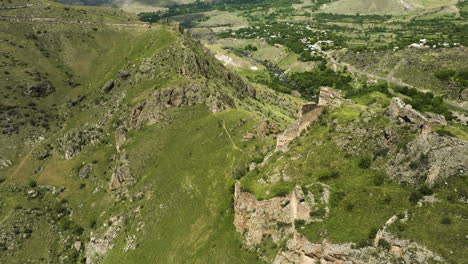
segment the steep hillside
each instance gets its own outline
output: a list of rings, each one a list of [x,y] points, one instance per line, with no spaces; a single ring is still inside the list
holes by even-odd
[[[261,89],[255,90],[238,77],[225,69],[208,51],[177,28],[161,25],[150,28],[128,20],[126,14],[107,17],[107,8],[97,17],[101,9],[65,7],[41,0],[34,6],[12,10],[17,18],[24,13],[24,21],[1,21],[2,83],[1,113],[2,117],[1,158],[1,263],[24,263],[28,260],[73,263],[85,258],[90,262],[100,259],[108,263],[138,263],[149,259],[165,263],[186,261],[204,263],[211,258],[223,263],[254,263],[255,257],[240,247],[240,239],[232,226],[231,192],[235,172],[243,169],[263,151],[272,137],[267,130],[258,132],[262,139],[254,143],[242,143],[242,137],[263,121],[266,114],[281,126],[294,116],[294,107],[300,100]],[[61,21],[62,12],[76,14],[80,22]],[[271,96],[282,98],[282,109],[272,104]],[[260,108],[254,114],[246,110]],[[103,22],[112,19],[118,23]]]
[[[110,8],[66,6],[46,0],[20,0],[14,3],[3,1],[0,13],[0,240],[0,263],[316,263],[461,263],[466,259],[467,209],[468,134],[466,126],[429,111],[437,111],[451,117],[441,98],[411,90],[414,94],[406,96],[395,86],[354,78],[345,70],[332,71],[324,62],[315,72],[296,73],[296,85],[306,92],[313,91],[318,97],[277,91],[269,82],[254,82],[225,67],[209,50],[180,27],[163,23],[149,25],[138,21],[134,15]],[[326,74],[336,88],[324,87],[317,77]],[[419,103],[416,111],[408,102]]]

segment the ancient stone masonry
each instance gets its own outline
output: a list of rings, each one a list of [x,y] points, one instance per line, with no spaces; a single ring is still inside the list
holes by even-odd
[[[276,151],[286,152],[290,143],[295,139],[299,137],[304,130],[306,129],[314,122],[319,118],[323,110],[323,108],[314,103],[307,103],[302,105],[299,112],[299,116],[296,122],[292,123],[284,132],[277,137],[277,142]]]
[[[344,99],[343,99],[339,91],[329,87],[321,87],[320,89],[318,105],[321,106],[339,107],[342,103],[349,102],[351,101]]]
[[[235,216],[234,221],[237,231],[244,233],[246,245],[251,246],[260,243],[264,235],[269,234],[275,243],[278,243],[286,237],[294,232],[295,220],[301,220],[306,223],[322,221],[323,219],[314,217],[314,212],[318,211],[319,206],[328,208],[328,186],[319,184],[322,188],[322,193],[314,192],[309,188],[313,186],[307,186],[304,190],[297,186],[289,195],[282,197],[276,197],[268,200],[258,201],[252,194],[242,191],[239,182],[235,187],[235,200],[234,204],[235,210]]]
[[[413,109],[411,105],[405,103],[399,98],[396,97],[391,100],[390,106],[387,109],[386,114],[390,117],[398,120],[402,122],[408,122],[416,125],[422,130],[423,134],[428,134],[432,129],[432,124],[437,124],[446,125],[447,123],[444,117],[433,113],[425,113],[423,114]]]
[[[326,87],[321,87],[320,89],[319,100],[318,104],[310,102],[302,105],[299,111],[297,121],[293,123],[281,134],[277,138],[277,142],[276,151],[280,151],[284,152],[288,151],[288,147],[291,142],[300,136],[302,132],[312,125],[314,122],[318,120],[322,113],[324,107],[338,107],[342,104],[348,102],[348,100],[343,99],[338,91],[332,88]]]
[[[385,239],[392,245],[390,250],[383,249],[376,245],[357,249],[353,243],[339,244],[334,244],[324,240],[320,243],[312,243],[295,229],[297,220],[307,223],[323,220],[327,215],[317,219],[311,216],[317,209],[317,205],[314,201],[322,200],[328,209],[328,199],[325,193],[329,193],[329,187],[319,183],[323,188],[321,199],[313,198],[314,194],[297,187],[287,196],[258,201],[252,194],[242,191],[240,183],[236,183],[235,189],[234,206],[235,215],[234,222],[237,231],[243,233],[245,245],[252,250],[262,242],[263,238],[267,235],[278,245],[284,243],[284,247],[280,248],[273,262],[275,264],[344,263],[380,263],[384,264],[391,263],[397,258],[408,264],[419,263],[444,263],[444,259],[414,242],[395,239],[385,229],[395,221],[395,217],[391,218],[378,233],[375,240]]]

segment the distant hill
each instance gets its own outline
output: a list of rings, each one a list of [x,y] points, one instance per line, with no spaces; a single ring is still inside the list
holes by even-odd
[[[452,6],[456,4],[458,0],[443,0],[439,1],[417,0],[344,0],[340,0],[323,6],[321,10],[326,12],[344,14],[354,14],[358,13],[363,14],[400,14],[413,11],[420,9],[425,9],[436,8],[446,6]]]

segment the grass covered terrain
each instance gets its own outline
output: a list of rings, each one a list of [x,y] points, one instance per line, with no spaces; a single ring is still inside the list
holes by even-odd
[[[330,188],[329,204],[313,212],[323,222],[296,223],[299,231],[312,242],[327,240],[336,243],[354,242],[358,247],[368,245],[372,236],[392,216],[408,211],[408,220],[391,225],[392,232],[404,239],[414,240],[455,263],[465,260],[466,216],[464,178],[454,178],[431,189],[391,182],[383,168],[389,158],[385,149],[379,149],[379,140],[387,127],[400,134],[396,148],[402,149],[417,136],[414,127],[395,124],[383,115],[393,95],[400,96],[419,110],[451,115],[440,95],[450,90],[438,87],[448,83],[460,92],[466,80],[461,58],[442,65],[449,58],[456,58],[460,48],[437,50],[420,57],[422,63],[442,57],[441,64],[431,68],[434,94],[394,85],[390,82],[374,83],[330,62],[328,51],[343,47],[368,46],[387,48],[420,27],[443,26],[440,20],[413,21],[400,25],[387,15],[316,15],[309,24],[293,23],[298,17],[307,18],[327,1],[303,3],[296,1],[234,1],[209,4],[201,2],[168,8],[171,18],[210,31],[211,40],[205,40],[218,55],[232,55],[233,60],[220,56],[227,68],[236,69],[245,79],[223,67],[206,48],[176,27],[160,24],[141,26],[134,16],[114,9],[64,6],[44,0],[31,2],[38,5],[2,10],[7,17],[0,22],[0,130],[0,263],[49,262],[77,263],[85,261],[94,246],[106,252],[96,258],[104,263],[260,263],[257,254],[243,247],[243,234],[236,232],[233,222],[233,186],[238,179],[244,188],[261,200],[287,195],[296,186],[315,188],[320,182]],[[320,120],[293,142],[288,153],[276,153],[265,166],[250,170],[252,162],[258,163],[275,148],[276,134],[295,121],[298,106],[307,99],[315,100],[320,86],[333,86],[353,101],[335,109],[326,109]],[[444,137],[467,138],[467,127],[454,120],[446,126],[435,126],[435,132]],[[456,39],[462,35],[464,22],[455,17],[446,17],[456,35],[438,36],[432,40]],[[278,249],[268,236],[258,249],[272,261]],[[399,78],[406,72],[375,67],[375,71]],[[146,20],[166,18],[162,13],[141,15]],[[370,61],[380,66],[378,59],[367,53],[363,65]],[[327,40],[316,53],[308,45]],[[390,64],[405,70],[410,62]],[[376,27],[371,35],[363,34],[372,24]],[[425,220],[433,232],[428,234],[422,224]],[[426,71],[418,71],[414,78],[420,80]],[[422,201],[431,194],[435,200],[431,203]],[[339,55],[350,60],[353,53]],[[407,24],[413,26],[409,31],[402,31]],[[11,21],[12,16],[20,17],[20,21]],[[328,27],[316,31],[324,23]]]
[[[249,114],[234,110],[216,115],[211,115],[203,106],[174,112],[172,117],[174,121],[170,126],[157,125],[132,133],[131,137],[135,139],[128,143],[127,148],[133,172],[141,177],[134,191],[146,191],[146,198],[136,203],[143,207],[140,214],[146,226],[139,232],[135,230],[137,225],[131,226],[120,237],[115,247],[106,258],[104,263],[138,263],[151,261],[164,262],[176,262],[205,263],[211,261],[223,263],[255,263],[255,256],[240,250],[240,235],[236,233],[232,224],[233,214],[231,206],[233,174],[237,167],[249,161],[251,157],[244,152],[251,148],[259,148],[252,145],[237,149],[230,140],[230,136],[238,145],[241,138],[253,125],[254,121],[249,119]],[[124,237],[135,233],[139,234],[139,246],[135,251],[123,252]],[[241,119],[250,120],[240,128],[238,125]],[[222,127],[224,122],[228,133]]]

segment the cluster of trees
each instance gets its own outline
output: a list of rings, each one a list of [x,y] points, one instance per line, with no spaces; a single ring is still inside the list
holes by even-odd
[[[280,44],[287,47],[291,51],[300,55],[310,52],[311,48],[309,46],[319,41],[333,41],[333,47],[339,48],[344,46],[345,42],[344,43],[345,38],[331,32],[327,32],[320,30],[311,30],[306,24],[300,23],[279,23],[275,22],[268,24],[262,24],[252,27],[244,28],[234,31],[229,30],[218,34],[218,37],[223,38],[231,38],[233,37],[241,39],[254,39],[261,38],[265,39],[267,43],[271,45]],[[307,60],[320,60],[319,58],[309,57],[305,54],[302,59]]]
[[[292,4],[302,2],[299,0],[223,0],[219,1],[197,1],[191,4],[177,5],[170,6],[166,11],[140,13],[139,15],[141,20],[153,23],[165,18],[176,16],[193,14],[212,11],[214,10],[235,12],[236,11],[247,11],[247,14],[252,12],[267,11],[271,8],[291,8]]]
[[[462,87],[468,87],[468,70],[465,70],[457,71],[453,69],[441,69],[441,70],[434,72],[433,75],[437,78],[442,81],[452,82]]]
[[[434,94],[430,92],[421,92],[414,88],[410,88],[406,87],[397,86],[393,88],[394,91],[405,95],[411,98],[406,100],[405,101],[413,106],[417,110],[424,112],[431,112],[443,115],[448,120],[453,120],[454,118],[452,113],[444,103],[442,96],[434,96]]]
[[[318,94],[320,87],[325,86],[333,87],[345,91],[350,91],[354,88],[351,85],[352,78],[346,74],[334,71],[326,67],[325,63],[321,63],[323,64],[313,71],[307,72],[294,73],[289,76],[289,80],[293,86],[303,94],[311,96]]]

